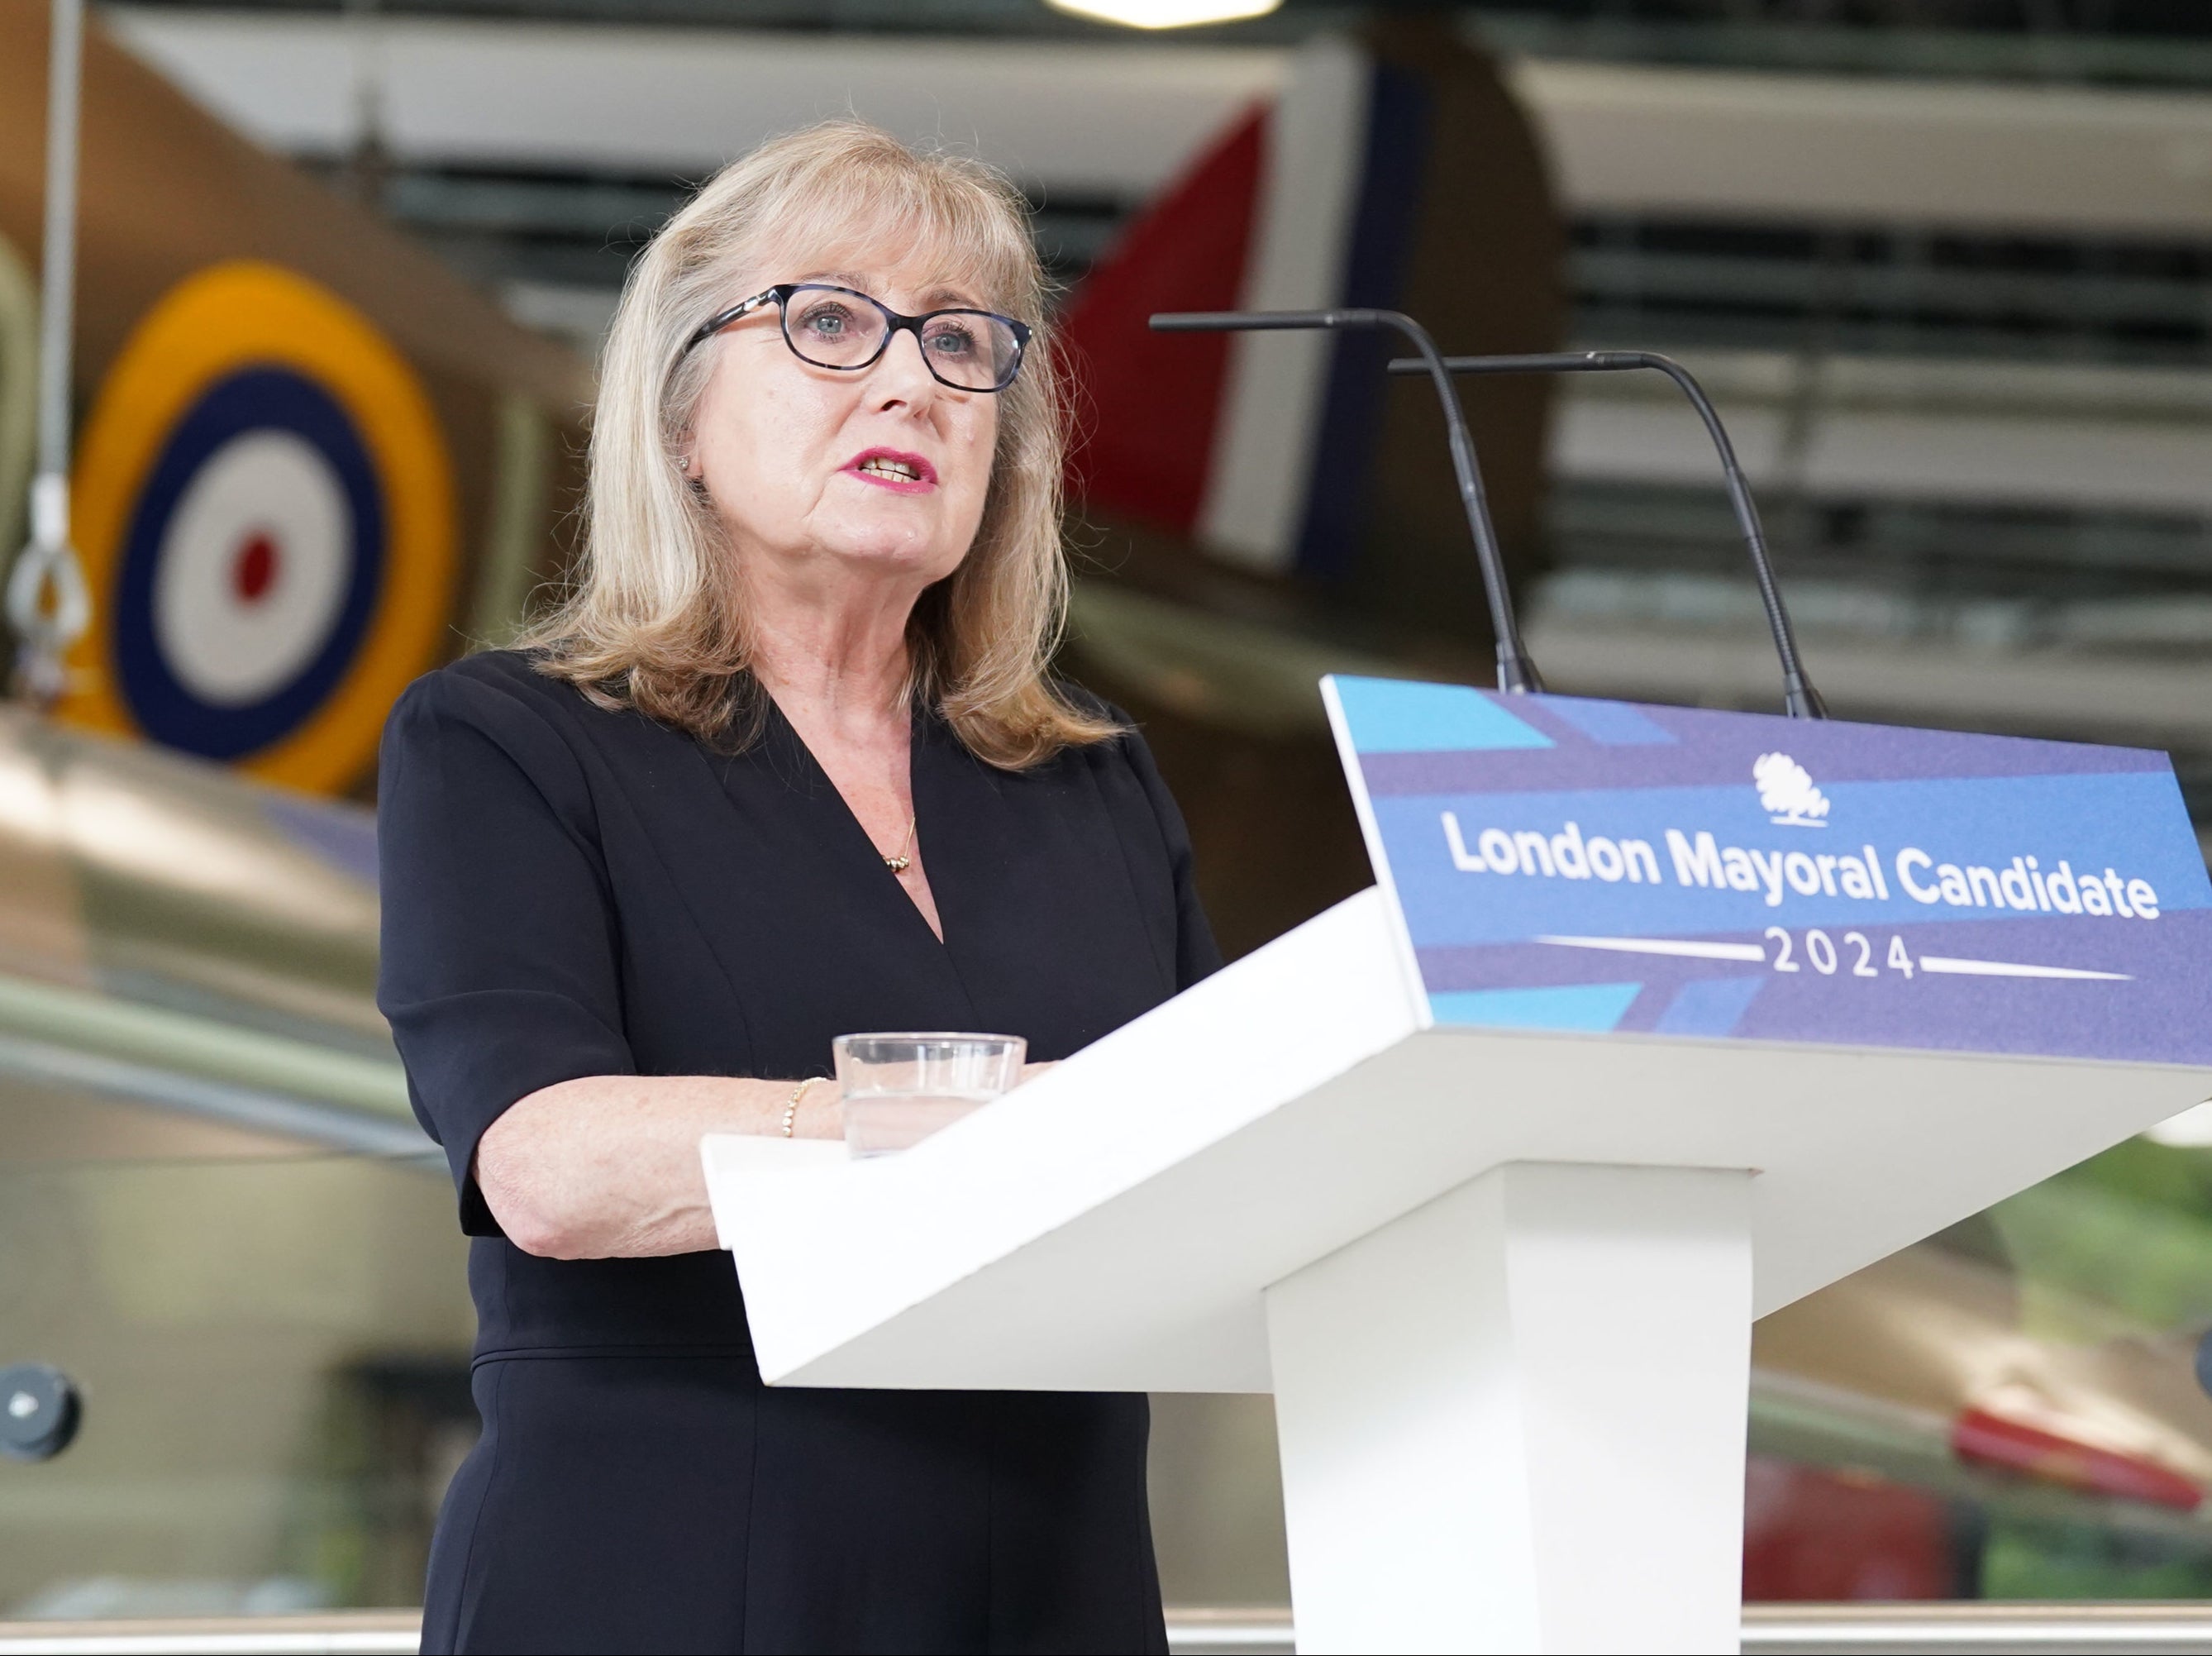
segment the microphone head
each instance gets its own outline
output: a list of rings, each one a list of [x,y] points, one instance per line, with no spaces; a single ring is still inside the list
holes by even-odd
[[[1206,312],[1155,313],[1149,319],[1149,327],[1159,332],[1308,331],[1370,325],[1376,312],[1331,310],[1322,311]]]

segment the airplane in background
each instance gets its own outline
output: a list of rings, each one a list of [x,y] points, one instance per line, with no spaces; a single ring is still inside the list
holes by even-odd
[[[120,1169],[257,1167],[276,1180],[310,1147],[361,1166],[378,1200],[443,1225],[442,1163],[410,1121],[404,1083],[374,1006],[374,748],[385,710],[406,681],[465,648],[509,636],[540,583],[557,578],[591,390],[587,363],[528,329],[378,216],[238,135],[95,28],[88,38],[75,512],[96,616],[54,716],[0,713],[0,1175],[103,1260],[138,1236]],[[1549,349],[1565,329],[1562,222],[1540,145],[1507,76],[1454,35],[1402,20],[1313,43],[1185,162],[1070,296],[1063,320],[1088,431],[1072,478],[1080,557],[1068,666],[1142,721],[1190,820],[1210,910],[1238,953],[1369,882],[1366,862],[1313,685],[1327,670],[1486,680],[1489,638],[1431,388],[1382,379],[1383,339],[1152,335],[1154,310],[1379,305],[1419,314],[1451,352]],[[2001,1239],[1984,1224],[1922,1245],[1765,1320],[1756,1336],[1747,1589],[1753,1597],[1943,1597],[1973,1589],[1990,1513],[2070,1525],[2148,1557],[2211,1558],[2212,1405],[2195,1387],[2182,1335],[2083,1311],[2094,1338],[2033,1334]],[[308,1204],[282,1247],[228,1255],[198,1232],[165,1230],[157,1248],[280,1276],[308,1257],[316,1336],[234,1355],[267,1372],[240,1395],[303,1394],[347,1354],[392,1349],[465,1362],[465,1318],[448,1294],[340,1294],[349,1269]],[[33,0],[0,0],[0,526],[20,523],[27,447],[45,12]],[[89,1327],[94,1292],[6,1325],[11,1346],[51,1336],[102,1395],[83,1449],[38,1475],[62,1481],[120,1441],[143,1469],[194,1453],[167,1435],[151,1291],[121,1265],[108,1288],[137,1314]],[[1155,1518],[1170,1556],[1210,1556],[1200,1476],[1263,1487],[1273,1476],[1248,1400],[1167,1400]],[[1466,387],[1494,509],[1516,579],[1539,570],[1549,389],[1531,380]],[[0,1559],[41,1555],[2,1508]],[[1237,1598],[1193,1566],[1170,1592]],[[0,1192],[0,1256],[21,1245]],[[221,1231],[222,1203],[183,1207]]]
[[[145,739],[308,791],[341,795],[366,785],[384,712],[404,683],[451,654],[459,641],[510,628],[546,567],[548,532],[592,393],[588,364],[524,327],[428,252],[222,124],[96,27],[86,43],[77,322],[74,535],[96,602],[97,621],[70,661],[71,688],[56,713],[64,724]],[[0,354],[11,418],[0,424],[0,522],[21,524],[29,458],[34,266],[42,203],[45,14],[35,0],[0,0],[0,289],[9,293]]]

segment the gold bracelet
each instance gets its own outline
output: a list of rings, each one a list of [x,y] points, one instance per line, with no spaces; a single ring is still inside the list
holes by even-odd
[[[781,1125],[781,1136],[787,1139],[793,1138],[798,1110],[808,1088],[826,1078],[821,1077],[810,1077],[799,1082],[794,1088],[787,1103]]]

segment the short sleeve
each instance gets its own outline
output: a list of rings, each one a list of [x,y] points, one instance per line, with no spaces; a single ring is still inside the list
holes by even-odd
[[[1126,715],[1113,708],[1111,716],[1131,728],[1119,740],[1153,810],[1168,852],[1173,877],[1176,910],[1176,989],[1178,993],[1221,968],[1222,958],[1196,890],[1194,856],[1187,827],[1179,808],[1159,772],[1147,745]]]
[[[384,735],[378,784],[382,941],[378,997],[406,1068],[414,1109],[427,1131],[443,1146],[460,1194],[462,1229],[473,1235],[501,1233],[469,1170],[481,1135],[514,1102],[560,1081],[635,1072],[623,1025],[616,922],[586,783],[576,756],[541,709],[518,690],[451,667],[416,682],[393,709]]]

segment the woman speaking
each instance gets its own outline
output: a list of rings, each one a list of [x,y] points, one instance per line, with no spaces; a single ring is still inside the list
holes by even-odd
[[[1065,1056],[1176,993],[1217,965],[1179,817],[1138,736],[1046,673],[1065,599],[1058,511],[1063,418],[1022,199],[995,174],[845,121],[775,141],[725,170],[668,224],[638,262],[611,332],[591,445],[586,550],[570,600],[516,651],[479,654],[417,682],[392,715],[380,772],[384,932],[380,991],[423,1123],[444,1146],[459,1185],[480,1329],[472,1385],[485,1429],[447,1495],[428,1564],[424,1651],[1164,1651],[1146,1488],[1146,1403],[1138,1396],[763,1389],[731,1257],[716,1250],[697,1148],[707,1132],[837,1136],[830,1044],[846,1032],[960,1029],[1021,1034],[1036,1059]]]

